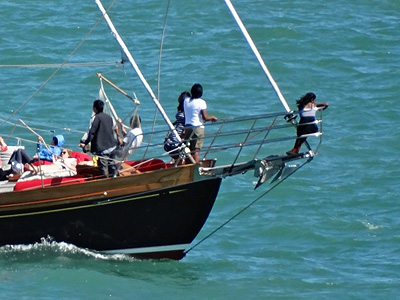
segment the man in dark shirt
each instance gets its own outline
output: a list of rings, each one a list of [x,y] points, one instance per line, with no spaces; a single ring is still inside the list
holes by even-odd
[[[109,177],[117,176],[117,168],[114,159],[117,142],[114,136],[114,128],[113,119],[107,114],[103,113],[104,102],[100,100],[95,100],[93,104],[94,118],[91,123],[86,140],[82,142],[79,146],[83,148],[90,142],[91,144],[91,152],[94,154],[99,156],[98,165],[100,174]]]

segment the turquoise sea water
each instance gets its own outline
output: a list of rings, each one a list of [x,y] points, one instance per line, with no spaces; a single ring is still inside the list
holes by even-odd
[[[400,207],[398,201],[400,135],[396,122],[400,116],[398,101],[400,90],[400,2],[385,0],[327,1],[250,0],[233,2],[290,106],[295,109],[295,100],[307,91],[316,92],[319,101],[327,101],[331,105],[324,115],[324,142],[314,160],[221,230],[194,249],[181,261],[137,261],[124,256],[103,256],[65,244],[44,244],[0,248],[0,299],[340,299],[398,299],[400,290]],[[67,67],[58,72],[44,87],[40,88],[56,68],[3,67],[9,65],[57,64],[64,62],[94,26],[100,16],[94,1],[37,1],[22,0],[1,2],[0,51],[0,83],[1,119],[10,119],[11,125],[2,123],[1,135],[7,137],[10,133],[33,141],[32,133],[12,126],[20,118],[47,137],[51,137],[50,127],[65,135],[73,149],[87,125],[92,103],[99,89],[96,72],[104,73],[130,92],[134,91],[143,104],[140,109],[145,128],[151,128],[154,110],[145,91],[128,66],[124,69],[113,66]],[[173,118],[178,94],[196,81],[203,84],[209,112],[222,118],[261,112],[275,112],[283,109],[223,1],[175,0],[170,3],[162,57],[159,97],[169,115]],[[110,15],[152,87],[157,94],[158,59],[167,1],[120,0],[111,8]],[[225,179],[211,216],[196,240],[201,239],[261,194],[262,190],[254,191],[250,176]],[[103,20],[69,59],[69,63],[114,62],[119,60],[119,50]],[[118,110],[131,110],[131,105],[123,101],[116,104]],[[9,144],[17,142],[10,137]]]

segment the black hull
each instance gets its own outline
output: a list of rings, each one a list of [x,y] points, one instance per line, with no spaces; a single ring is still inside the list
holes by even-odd
[[[197,235],[206,221],[216,199],[221,182],[219,178],[209,179],[180,185],[172,187],[125,195],[107,199],[100,198],[75,204],[71,203],[53,204],[44,209],[35,207],[14,212],[8,212],[0,215],[0,246],[11,244],[30,244],[38,242],[43,238],[51,237],[53,241],[70,243],[80,247],[107,253],[125,253],[139,258],[170,259],[180,259],[185,256],[184,251]]]

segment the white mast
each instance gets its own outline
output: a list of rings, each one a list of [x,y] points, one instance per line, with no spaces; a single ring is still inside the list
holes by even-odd
[[[95,0],[96,3],[103,15],[114,37],[119,44],[123,52],[126,56],[139,77],[142,83],[151,97],[157,108],[160,112],[165,121],[176,137],[180,142],[181,140],[175,128],[169,119],[163,108],[153,92],[150,86],[146,80],[131,54],[126,45],[118,33],[107,13],[102,4],[99,0]]]
[[[231,12],[234,18],[251,48],[255,55],[258,61],[265,73],[280,100],[287,112],[290,112],[291,110],[286,101],[279,88],[268,69],[252,39],[244,25],[235,9],[232,4],[230,0],[225,0],[226,5],[227,5]]]

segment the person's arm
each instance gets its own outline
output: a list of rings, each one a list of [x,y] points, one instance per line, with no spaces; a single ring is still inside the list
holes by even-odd
[[[116,121],[120,124],[115,126],[115,130],[118,142],[120,146],[123,146],[124,144],[123,140],[120,135],[119,132],[119,128],[121,128],[122,136],[125,137],[128,133],[121,119],[119,117]]]
[[[218,120],[217,117],[213,116],[214,115],[209,115],[208,116],[207,111],[208,110],[204,109],[202,111],[201,109],[201,114],[204,121],[205,122],[210,121],[214,122]]]
[[[128,133],[126,129],[126,128],[122,122],[122,120],[120,124],[121,124],[122,135],[125,137]]]
[[[2,137],[0,137],[1,152],[2,151],[7,151],[8,148],[7,145]]]
[[[79,147],[83,148],[90,142],[91,142],[93,138],[95,133],[97,130],[99,123],[98,118],[95,117],[92,123],[88,132],[86,140],[81,142],[79,145]]]
[[[42,142],[44,141],[42,137],[40,136],[38,136],[37,143],[37,149],[39,152],[42,148]]]
[[[123,146],[123,141],[121,137],[120,136],[119,131],[119,127],[117,124],[114,128],[114,132],[115,131],[119,146]]]
[[[321,103],[317,103],[316,106],[318,108],[322,108],[322,110],[326,110],[324,109],[328,108],[329,104],[327,102],[323,102]]]
[[[38,159],[52,161],[53,159],[53,154],[57,154],[55,153],[54,152],[54,147],[50,146],[49,149],[43,147],[41,143],[38,143],[38,149],[36,155],[35,155]]]

